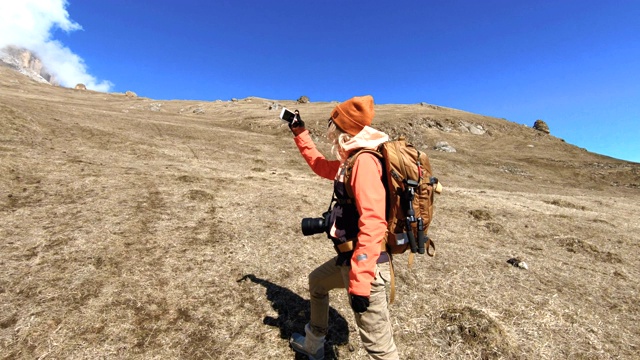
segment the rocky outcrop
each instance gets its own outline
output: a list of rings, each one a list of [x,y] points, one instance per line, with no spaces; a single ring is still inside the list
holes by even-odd
[[[420,102],[419,105],[421,106],[425,106],[432,109],[437,110],[439,109],[439,107],[435,105],[429,104],[425,102]]]
[[[537,119],[539,120],[536,120],[533,126],[533,128],[544,133],[549,134],[550,134],[550,131],[548,126],[543,120]]]
[[[47,71],[42,62],[37,56],[27,49],[10,46],[0,49],[0,60],[21,73],[36,81],[43,83],[48,83],[54,85],[59,85],[59,84],[55,77]]]
[[[131,91],[126,91],[125,95],[128,97],[135,98],[137,97],[137,94],[135,92]]]
[[[297,103],[301,104],[304,103],[309,103],[309,98],[306,96],[301,96],[301,97],[297,99]]]
[[[87,90],[86,86],[84,84],[80,83],[78,83],[75,87],[76,90]]]
[[[470,133],[474,135],[482,135],[486,132],[482,126],[462,121],[461,120],[459,128],[458,126],[459,131],[466,133]]]
[[[449,142],[443,141],[439,141],[434,147],[434,149],[439,151],[448,152],[454,153],[457,152],[455,148],[452,146],[447,143]]]

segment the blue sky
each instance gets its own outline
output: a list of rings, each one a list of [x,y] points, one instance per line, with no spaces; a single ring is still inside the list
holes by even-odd
[[[279,100],[294,100],[304,94],[314,101],[342,101],[356,95],[371,94],[377,103],[409,104],[423,102],[501,118],[531,126],[537,118],[547,121],[553,135],[590,151],[640,163],[640,11],[640,1],[549,0],[527,1],[500,0],[404,1],[190,1],[70,0],[65,3],[69,20],[83,29],[62,31],[60,24],[52,26],[50,36],[79,57],[87,72],[115,92],[133,91],[142,96],[157,99],[225,100],[255,96]],[[53,2],[65,7],[64,0],[23,0],[27,2]]]

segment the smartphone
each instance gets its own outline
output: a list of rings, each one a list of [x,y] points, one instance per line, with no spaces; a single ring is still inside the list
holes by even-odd
[[[283,108],[280,114],[280,118],[283,120],[287,121],[288,123],[292,123],[294,120],[296,115],[291,111],[286,108],[283,107]]]

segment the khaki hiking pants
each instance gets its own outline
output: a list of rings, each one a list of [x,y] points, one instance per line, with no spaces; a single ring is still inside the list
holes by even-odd
[[[390,263],[377,264],[375,278],[372,284],[370,299],[370,305],[365,313],[360,314],[354,313],[363,345],[372,359],[388,360],[399,359],[396,346],[393,339],[392,328],[389,315],[385,283],[390,281]],[[309,276],[310,302],[311,306],[310,327],[315,335],[322,336],[326,335],[328,330],[329,302],[329,291],[337,288],[348,289],[350,266],[336,266],[336,258],[333,258],[315,269]]]

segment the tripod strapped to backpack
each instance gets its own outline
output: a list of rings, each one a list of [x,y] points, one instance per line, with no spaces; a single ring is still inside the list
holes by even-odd
[[[426,229],[423,217],[416,217],[413,203],[416,195],[416,189],[421,185],[419,181],[408,179],[403,180],[405,188],[401,195],[402,199],[403,207],[407,216],[405,220],[405,232],[409,242],[411,253],[425,254],[425,252],[430,256],[435,256],[435,246],[425,232]],[[439,185],[438,179],[434,177],[430,177],[430,184],[436,185]],[[416,228],[418,237],[417,242],[413,229]],[[434,190],[439,193],[439,190]],[[433,248],[433,251],[428,250]]]

